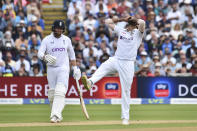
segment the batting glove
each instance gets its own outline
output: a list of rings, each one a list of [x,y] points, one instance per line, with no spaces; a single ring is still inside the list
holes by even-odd
[[[81,77],[81,73],[80,69],[76,66],[74,66],[73,69],[73,75],[74,79],[79,80]]]
[[[54,65],[56,62],[56,57],[55,57],[51,55],[47,54],[46,56],[45,54],[44,60],[51,65]]]

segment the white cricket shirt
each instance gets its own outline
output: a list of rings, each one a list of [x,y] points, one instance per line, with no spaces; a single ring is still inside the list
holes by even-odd
[[[144,33],[142,33],[137,29],[135,29],[129,32],[125,29],[118,26],[115,26],[114,30],[118,35],[117,49],[115,53],[115,57],[119,58],[117,59],[130,60],[134,61],[136,60],[137,52],[142,40],[143,34]]]
[[[53,33],[51,33],[51,34],[45,37],[42,41],[38,54],[39,58],[43,59],[44,54],[49,54],[56,57],[56,64],[51,66],[58,67],[68,67],[69,65],[69,57],[70,59],[71,60],[76,60],[74,50],[72,46],[72,44],[70,38],[64,35],[60,35],[62,36],[59,38],[54,37]]]

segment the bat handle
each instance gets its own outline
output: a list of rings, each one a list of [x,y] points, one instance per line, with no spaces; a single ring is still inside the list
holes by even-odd
[[[80,81],[76,80],[77,88],[80,96],[82,96],[81,88],[80,87],[79,82]]]

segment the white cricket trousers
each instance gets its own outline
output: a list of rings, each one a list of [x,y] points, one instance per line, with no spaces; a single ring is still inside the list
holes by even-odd
[[[109,59],[102,64],[101,65],[92,76],[89,80],[90,80],[94,83],[95,83],[101,79],[108,74],[110,74],[118,72],[120,80],[121,86],[121,119],[127,119],[129,120],[130,102],[130,95],[131,85],[133,81],[134,71],[134,61],[124,60],[119,59],[115,57],[110,57]]]
[[[47,69],[47,78],[49,86],[49,88],[51,88],[55,89],[57,83],[63,83],[67,89],[68,87],[69,72],[67,68],[66,70],[65,67],[54,67],[48,66]]]
[[[49,87],[50,89],[54,89],[55,90],[54,95],[53,102],[49,104],[52,104],[51,112],[51,116],[52,118],[55,114],[58,118],[62,119],[62,112],[64,108],[65,104],[65,95],[68,89],[68,85],[69,73],[68,69],[67,69],[64,67],[52,67],[48,66],[47,71],[47,76]],[[64,86],[56,86],[60,84]],[[55,93],[57,90],[58,92],[58,94]],[[58,88],[60,89],[55,89]]]

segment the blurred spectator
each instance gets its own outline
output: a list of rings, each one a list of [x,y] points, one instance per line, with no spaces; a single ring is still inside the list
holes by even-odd
[[[96,63],[93,57],[91,57],[88,62],[88,69],[86,71],[87,75],[89,76],[93,74],[96,70],[97,69],[96,64]]]
[[[13,77],[15,74],[14,70],[6,61],[5,67],[2,68],[2,76],[5,77]]]
[[[181,25],[178,23],[177,22],[174,26],[174,27],[171,31],[170,33],[176,41],[177,39],[178,41],[178,37],[181,33],[182,36],[183,32],[181,29]]]
[[[191,48],[190,46],[186,51],[186,56],[187,58],[191,58],[192,54],[195,54],[195,50],[197,46],[196,45],[194,40],[192,40],[191,44]]]
[[[124,12],[130,8],[126,5],[126,1],[124,0],[123,0],[121,1],[120,2],[117,8],[117,12],[119,16],[122,16],[123,15],[123,11]]]
[[[155,75],[153,74],[152,74],[149,68],[148,64],[145,64],[141,65],[140,71],[139,69],[137,72],[135,72],[136,75],[142,77],[146,77],[150,76],[151,77]]]
[[[163,0],[158,0],[158,3],[154,10],[155,14],[158,15],[159,15],[160,11],[161,12],[165,14],[169,13],[168,12],[168,9],[167,4],[166,6]]]
[[[16,18],[15,19],[15,24],[22,22],[20,23],[27,25],[28,23],[27,17],[25,15],[23,11],[19,11],[17,14]]]
[[[191,39],[188,37],[186,37],[184,42],[182,44],[182,49],[185,53],[187,50],[187,49],[191,47]]]
[[[81,1],[76,0],[72,0],[69,5],[67,15],[68,19],[72,20],[74,17],[77,11],[81,13],[82,12],[81,9],[82,9],[81,6]]]
[[[13,5],[12,0],[4,0],[4,3],[2,7],[2,10],[6,10],[6,7],[7,9],[10,5],[13,9],[14,7],[14,3]]]
[[[192,66],[190,72],[192,72],[192,76],[197,76],[197,59],[194,64]]]
[[[83,63],[82,59],[78,58],[77,57],[76,62],[77,66],[79,67],[82,73],[85,72],[86,72],[86,67]]]
[[[98,58],[99,60],[100,58],[103,54],[108,54],[106,55],[110,56],[110,49],[108,48],[105,40],[102,40],[100,46],[100,47],[97,52]]]
[[[42,36],[41,32],[40,32],[36,29],[36,25],[34,24],[32,24],[30,28],[29,27],[30,31],[28,33],[29,38],[27,39],[32,39],[30,38],[34,33],[36,35],[37,39],[41,41],[43,37]]]
[[[169,61],[173,64],[170,66],[175,66],[176,64],[176,59],[172,56],[173,55],[169,52],[165,54],[161,61],[162,65],[165,66],[166,66],[167,62],[169,62]]]
[[[6,5],[6,9],[4,11],[4,15],[8,15],[13,19],[17,18],[16,17],[16,14],[14,10],[13,6],[10,2],[10,4]],[[8,0],[6,1],[11,1],[9,0]]]
[[[3,16],[3,12],[4,11],[0,10],[0,31],[4,31],[5,28],[7,23],[6,22]]]
[[[14,59],[13,61],[12,54],[10,51],[7,51],[6,54],[6,62],[12,69],[14,72],[16,69],[16,61]]]
[[[76,28],[80,28],[81,33],[83,30],[83,25],[79,20],[78,16],[74,16],[74,20],[72,21],[71,22],[69,26],[69,31],[72,37],[76,32],[75,33],[76,29]]]
[[[29,76],[29,74],[25,69],[25,64],[23,62],[16,73],[16,76],[24,77],[25,76]]]
[[[83,50],[83,57],[86,63],[88,63],[90,62],[88,62],[91,57],[97,57],[98,52],[97,54],[98,51],[97,50],[93,45],[94,45],[94,41],[88,40],[90,41],[85,42],[87,43],[87,47]],[[90,64],[86,64],[88,65]]]
[[[6,46],[6,44],[8,44],[9,43],[13,48],[15,45],[13,38],[12,40],[12,35],[10,31],[6,31],[4,37],[3,41],[3,45]]]
[[[183,56],[180,56],[180,63],[179,61],[176,65],[176,72],[182,73],[180,72],[185,73],[186,73],[188,69],[189,70],[190,70],[192,66],[192,64],[188,62],[185,55],[181,55]]]
[[[118,6],[117,2],[114,0],[108,0],[107,7],[107,8],[109,12],[112,11],[112,10],[117,8]]]
[[[25,34],[21,34],[23,35],[19,36],[18,40],[17,38],[15,42],[15,46],[19,51],[20,49],[20,47],[23,46],[26,48],[28,48],[28,41],[25,37]]]
[[[5,21],[7,26],[9,25],[7,24],[11,24],[11,26],[14,26],[15,24],[15,18],[12,18],[10,14],[9,13],[5,13],[4,16]]]
[[[169,37],[166,37],[166,38],[163,44],[162,45],[162,53],[165,54],[169,52],[170,53],[172,53],[173,49],[173,45],[172,42],[171,42]]]
[[[194,12],[192,5],[191,7],[192,0],[184,0],[183,5],[180,10],[181,14],[184,14],[186,9],[187,10],[188,10],[190,14],[192,14],[193,16]]]
[[[33,16],[31,20],[32,24],[31,22],[29,27],[28,25],[28,32],[35,31],[35,30],[39,32],[41,35],[41,39],[43,35],[43,30],[41,26],[39,25],[38,24],[38,18],[35,16]],[[37,29],[34,29],[35,28]]]
[[[31,50],[29,49],[34,48],[38,50],[41,44],[41,41],[37,39],[36,34],[32,34],[31,37],[31,38],[28,42],[28,50]]]
[[[141,69],[142,69],[142,67],[144,64],[148,66],[149,67],[152,61],[151,60],[146,51],[142,51],[140,54],[140,58],[136,61],[138,62],[136,63],[138,68]]]
[[[156,62],[155,64],[155,68],[154,73],[155,74],[158,76],[165,76],[165,72],[163,68],[161,63],[160,62]]]
[[[97,66],[101,66],[99,65],[101,64],[107,60],[109,59],[110,55],[106,52],[105,52],[100,56],[99,63],[97,63]]]
[[[14,0],[15,10],[16,12],[20,12],[20,11],[24,10],[25,13],[26,11],[27,0]],[[27,24],[27,23],[26,22],[26,24]]]
[[[24,71],[28,73],[30,70],[30,65],[29,60],[28,62],[25,58],[25,55],[23,54],[21,54],[19,59],[16,63],[16,71],[19,71],[24,72]]]
[[[94,26],[96,22],[96,20],[94,18],[92,13],[88,13],[88,18],[85,20],[84,20],[83,24],[85,32],[86,31],[89,29],[92,31],[94,30]]]
[[[43,76],[43,74],[41,73],[39,64],[33,64],[32,67],[32,73],[31,71],[30,76],[37,77]]]
[[[33,0],[31,1],[30,2],[27,6],[27,15],[28,21],[31,21],[33,16],[37,16],[34,14],[39,14],[39,17],[40,15],[41,17],[40,12],[38,8],[37,3]]]
[[[177,9],[178,7],[177,3],[175,1],[172,5],[172,10],[168,13],[167,18],[167,19],[171,21],[172,27],[177,23],[179,22],[181,16],[181,12]]]
[[[3,68],[5,67],[5,63],[1,57],[0,58],[0,72],[2,73]]]
[[[38,58],[36,53],[32,54],[32,57],[30,62],[31,66],[32,69],[34,65],[40,66],[39,67],[39,72],[42,73],[43,69],[43,65],[40,59]]]
[[[104,31],[101,31],[100,30],[99,35],[96,39],[96,43],[97,41],[99,48],[100,46],[103,40],[104,41],[105,41],[107,46],[109,46],[109,38],[106,36]]]
[[[98,0],[94,8],[94,13],[96,14],[100,13],[99,12],[101,13],[102,12],[106,15],[108,14],[108,9],[106,3],[105,4],[104,0]],[[101,12],[100,12],[100,11],[101,11]]]

